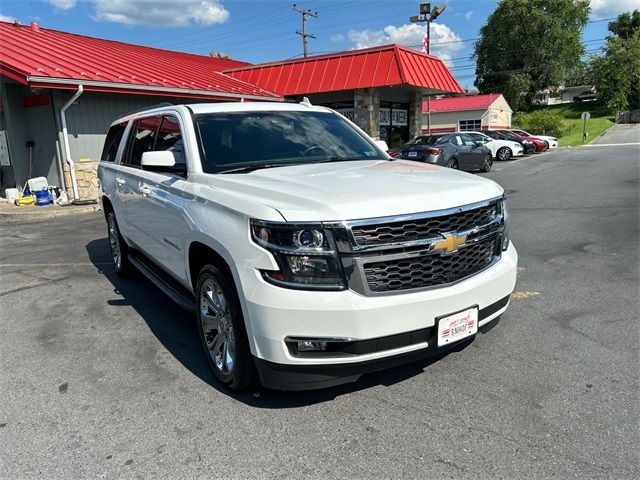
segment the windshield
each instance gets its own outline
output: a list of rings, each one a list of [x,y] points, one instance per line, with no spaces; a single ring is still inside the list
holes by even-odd
[[[258,168],[328,161],[339,161],[371,159],[386,159],[365,137],[351,126],[339,115],[329,112],[303,112],[261,111],[259,112],[233,112],[202,114],[194,116],[200,147],[203,171],[210,173],[216,173],[253,167]]]
[[[432,145],[438,143],[443,136],[431,135],[433,136],[418,136],[409,141],[406,145]]]

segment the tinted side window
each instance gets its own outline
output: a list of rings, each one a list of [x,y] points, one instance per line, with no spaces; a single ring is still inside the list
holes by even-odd
[[[174,116],[169,115],[163,117],[158,132],[156,143],[154,149],[156,151],[169,151],[173,152],[174,158],[177,166],[184,166],[186,163],[186,156],[185,156],[183,139],[178,119]]]
[[[487,139],[481,135],[476,133],[468,133],[467,135],[473,139],[475,141],[486,141]]]
[[[121,124],[113,125],[109,130],[106,137],[104,146],[103,151],[101,157],[101,161],[106,162],[114,162],[116,158],[117,152],[125,130],[127,123],[123,123]]]
[[[462,135],[460,136],[462,140],[462,141],[465,146],[475,146],[476,144],[474,140],[467,135]]]
[[[129,153],[125,163],[130,166],[135,167],[140,167],[141,160],[143,152],[152,151],[154,147],[155,137],[160,121],[160,117],[150,117],[137,120],[133,127],[129,143]]]

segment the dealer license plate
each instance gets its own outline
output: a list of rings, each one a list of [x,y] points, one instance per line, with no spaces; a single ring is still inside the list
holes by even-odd
[[[408,157],[417,157],[418,152],[414,151],[409,151],[408,153]]]
[[[440,318],[438,322],[438,347],[446,345],[476,334],[478,330],[478,307],[473,307],[466,310]]]

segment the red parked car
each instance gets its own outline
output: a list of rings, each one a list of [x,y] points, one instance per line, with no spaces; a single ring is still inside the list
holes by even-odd
[[[512,131],[504,130],[498,130],[498,132],[505,133],[509,133],[520,138],[525,139],[530,141],[534,144],[536,153],[545,152],[548,148],[548,144],[539,139],[535,137],[518,134]]]

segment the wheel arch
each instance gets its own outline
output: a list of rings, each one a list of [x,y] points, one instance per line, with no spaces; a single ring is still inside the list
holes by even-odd
[[[187,272],[193,293],[197,300],[197,287],[198,275],[203,266],[207,264],[211,264],[222,271],[230,278],[233,283],[232,285],[236,293],[240,307],[242,311],[243,321],[247,334],[251,352],[255,354],[257,350],[251,324],[249,320],[246,302],[240,280],[237,272],[232,263],[225,258],[226,251],[215,248],[208,243],[195,239],[190,242],[187,251]]]
[[[113,205],[109,199],[105,194],[101,198],[102,207],[103,213],[106,220],[109,213],[114,211]]]

